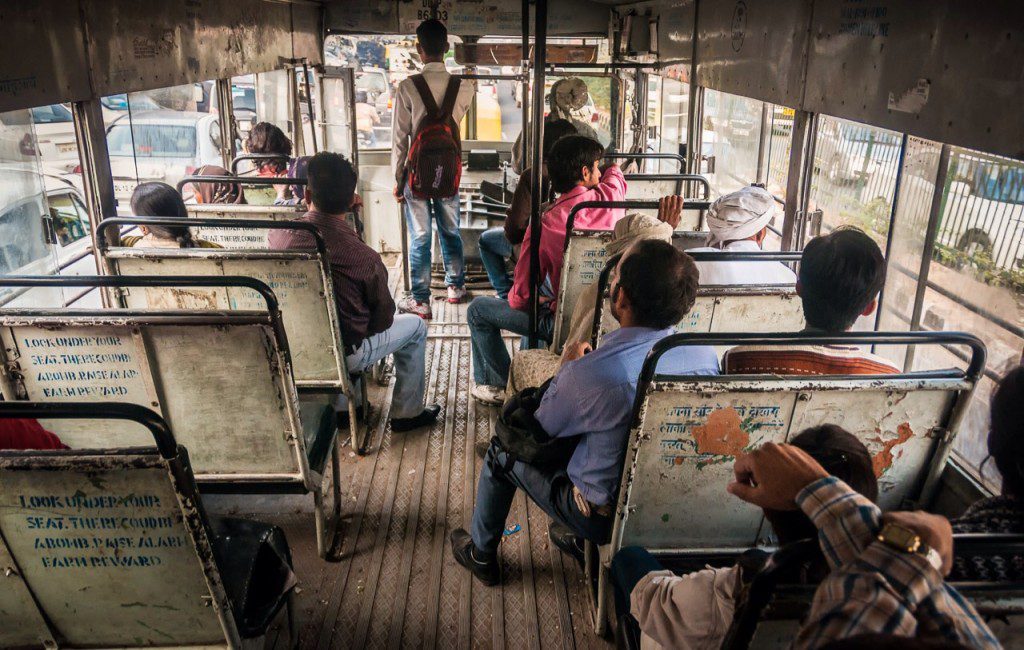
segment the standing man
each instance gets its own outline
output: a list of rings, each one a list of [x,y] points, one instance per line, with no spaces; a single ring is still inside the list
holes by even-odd
[[[460,303],[466,297],[463,246],[459,230],[460,202],[457,185],[459,174],[441,167],[458,165],[461,172],[461,151],[458,138],[458,127],[470,104],[475,92],[475,82],[462,82],[456,90],[442,60],[448,48],[447,29],[439,20],[433,19],[422,22],[417,29],[417,51],[424,64],[421,74],[410,76],[399,84],[395,98],[392,139],[392,164],[396,176],[395,198],[402,204],[409,235],[409,256],[411,293],[398,303],[399,311],[416,314],[424,319],[431,319],[430,295],[432,220],[436,220],[444,264],[448,303]],[[431,156],[438,156],[437,181],[454,181],[450,195],[426,197],[417,187],[416,172],[422,169]],[[444,158],[445,139],[454,137],[454,159],[449,164]],[[454,134],[444,132],[448,124],[454,124]],[[434,178],[432,174],[422,182],[430,183]]]

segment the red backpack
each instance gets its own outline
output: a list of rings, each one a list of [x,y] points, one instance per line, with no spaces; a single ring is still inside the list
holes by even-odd
[[[410,148],[406,168],[412,193],[418,198],[448,198],[458,195],[462,166],[459,128],[453,118],[453,110],[460,88],[461,80],[451,75],[440,109],[437,105],[426,81],[422,74],[410,76],[426,108],[426,113],[416,128]]]

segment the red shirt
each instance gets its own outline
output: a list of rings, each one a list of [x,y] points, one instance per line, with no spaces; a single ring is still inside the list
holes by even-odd
[[[57,435],[44,429],[36,419],[0,419],[0,450],[47,450],[68,449],[69,447],[63,443]]]

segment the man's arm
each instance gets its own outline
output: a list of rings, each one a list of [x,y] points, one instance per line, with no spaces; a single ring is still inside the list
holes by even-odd
[[[518,259],[514,270],[513,285],[508,295],[508,302],[512,308],[523,311],[529,311],[530,307],[530,257],[532,248],[531,235],[531,226],[527,226],[523,239]]]
[[[819,542],[830,567],[834,569],[855,560],[875,538],[881,526],[881,511],[876,505],[835,477],[827,477],[814,482],[797,494],[795,501],[819,531]]]
[[[409,90],[411,83],[406,80],[399,84],[395,95],[392,130],[392,145],[391,164],[395,173],[396,185],[400,185],[403,179],[406,160],[408,155],[409,139],[413,129],[412,118],[412,100]]]
[[[617,201],[624,200],[627,189],[627,183],[618,165],[613,163],[605,169],[598,185],[593,190],[598,194],[595,198],[587,200]]]
[[[376,331],[384,331],[392,326],[396,307],[388,285],[388,273],[379,257],[374,264],[373,271],[364,281],[364,294],[370,313],[370,328]]]
[[[805,625],[801,628],[793,647],[799,650],[821,647],[831,641],[861,634],[880,633],[914,637],[944,638],[974,648],[999,648],[1000,644],[974,608],[951,587],[945,584],[939,571],[921,554],[902,552],[876,540],[871,542],[855,560],[831,572],[818,587]]]
[[[522,243],[529,221],[531,213],[532,180],[531,169],[526,169],[520,177],[509,208],[506,215],[504,230],[507,239],[514,245]]]

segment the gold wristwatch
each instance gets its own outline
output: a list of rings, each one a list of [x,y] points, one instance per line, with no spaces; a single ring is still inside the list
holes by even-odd
[[[889,523],[885,524],[877,536],[878,540],[889,547],[905,553],[912,553],[921,555],[938,571],[942,574],[942,558],[938,552],[924,543],[915,531],[895,523]]]

